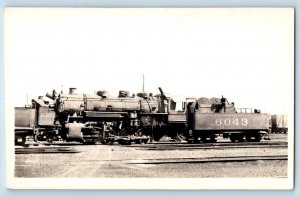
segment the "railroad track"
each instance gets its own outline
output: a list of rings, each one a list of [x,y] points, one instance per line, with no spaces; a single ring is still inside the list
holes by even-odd
[[[235,143],[225,140],[227,141],[220,141],[213,143],[210,142],[206,143],[200,142],[202,143],[194,144],[189,144],[185,141],[166,141],[150,142],[144,145],[156,144],[154,145],[163,145],[176,144],[190,146],[196,146],[201,145],[205,146],[218,145],[223,146],[221,145],[226,145],[231,144],[232,146],[247,145],[251,144],[252,145],[259,145],[278,144],[287,144],[287,141],[284,140],[280,141],[271,141],[251,142],[233,142]],[[42,145],[46,145],[66,146],[85,145],[96,145],[94,144],[82,144],[78,142],[70,142],[60,141],[51,143],[45,142],[38,142],[30,141],[23,145],[24,147],[32,145],[35,146]],[[140,146],[140,144],[136,144],[132,144],[128,146]],[[101,145],[100,141],[95,144],[97,145]],[[118,143],[113,144],[116,145],[118,145]]]
[[[184,163],[197,163],[218,162],[249,162],[253,161],[282,160],[288,160],[288,155],[268,155],[266,156],[243,156],[223,157],[211,157],[191,158],[167,158],[153,159],[149,159],[129,160],[125,161],[125,163],[130,164],[174,164],[179,163],[177,164]]]
[[[117,143],[113,145],[103,145],[106,146],[119,146],[133,148],[139,150],[161,151],[184,150],[210,149],[226,149],[259,148],[259,149],[264,148],[287,148],[289,144],[285,141],[272,141],[250,142],[236,142],[234,143],[225,141],[221,141],[214,143],[209,143],[189,144],[186,142],[174,142],[167,141],[163,142],[156,142],[145,144],[118,145]],[[77,146],[86,146],[76,142],[65,142],[61,141],[52,143],[38,143],[31,141],[22,146],[15,146],[15,153],[18,154],[53,153],[74,153],[78,152],[76,149]],[[90,146],[102,146],[98,143],[95,145],[87,145]]]
[[[250,148],[288,148],[288,142],[276,142],[268,141],[266,142],[239,142],[235,143],[229,142],[205,143],[195,144],[190,144],[183,142],[160,142],[144,144],[119,145],[121,146],[133,148],[141,150],[151,150],[155,151],[155,150],[159,151],[170,150],[183,150],[206,149],[227,149]],[[84,146],[79,143],[64,143],[42,144],[33,143],[29,144],[26,144],[26,146],[15,146],[15,154],[26,153],[32,151],[32,153],[53,153],[57,152],[61,153],[65,152],[66,153],[71,153],[75,151],[75,146]],[[114,145],[104,145],[106,146],[120,146],[116,144]],[[93,146],[97,146],[102,144],[91,145]],[[70,147],[74,147],[73,149]]]
[[[261,142],[255,143],[257,142],[248,142],[238,143],[225,142],[221,143],[204,143],[196,144],[176,143],[171,144],[169,143],[157,143],[153,144],[135,145],[131,145],[126,147],[134,147],[138,149],[157,150],[161,151],[164,150],[171,150],[186,149],[184,150],[191,149],[189,150],[198,149],[218,149],[247,148],[287,148],[289,143],[285,142],[267,142],[265,143]]]
[[[80,151],[76,151],[74,148],[70,147],[52,146],[34,146],[32,147],[15,147],[15,154],[47,154],[52,153],[50,154],[59,153],[77,153]]]

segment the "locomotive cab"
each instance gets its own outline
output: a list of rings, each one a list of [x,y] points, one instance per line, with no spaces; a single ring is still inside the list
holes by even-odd
[[[56,123],[55,119],[56,119],[55,109],[54,111],[53,105],[50,105],[48,101],[45,101],[43,97],[41,96],[40,95],[38,99],[32,99],[32,105],[36,110],[36,124],[38,129],[35,130],[34,140],[37,141],[44,141],[51,142],[60,140],[58,128],[60,125]]]

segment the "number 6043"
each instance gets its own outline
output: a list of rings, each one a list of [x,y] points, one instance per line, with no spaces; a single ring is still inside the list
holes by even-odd
[[[246,118],[240,118],[242,119],[237,118],[233,119],[227,118],[223,119],[221,118],[217,118],[215,121],[216,125],[220,126],[223,125],[228,126],[230,125],[241,126],[239,125],[243,126],[247,126],[248,124],[248,119]]]

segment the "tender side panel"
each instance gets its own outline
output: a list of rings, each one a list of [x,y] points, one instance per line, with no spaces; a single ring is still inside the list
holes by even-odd
[[[214,113],[216,114],[201,113],[197,113],[196,111],[194,118],[193,130],[204,131],[208,130],[223,131],[234,131],[249,130],[253,130],[268,131],[271,125],[270,124],[270,118],[271,118],[269,114],[248,114],[242,113],[224,114]]]

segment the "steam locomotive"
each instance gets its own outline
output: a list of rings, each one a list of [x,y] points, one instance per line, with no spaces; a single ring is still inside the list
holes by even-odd
[[[118,96],[110,96],[107,91],[98,91],[96,95],[77,94],[75,87],[70,89],[68,94],[58,94],[55,90],[45,95],[53,101],[48,103],[41,97],[32,100],[32,105],[22,108],[15,108],[15,134],[16,144],[24,144],[27,136],[33,136],[34,141],[45,141],[52,142],[56,140],[73,141],[84,143],[93,143],[100,142],[104,144],[111,144],[117,141],[119,144],[144,143],[151,141],[157,141],[164,136],[167,136],[174,140],[179,140],[186,139],[189,143],[208,142],[216,142],[216,135],[221,135],[225,138],[230,138],[231,141],[260,141],[263,135],[269,134],[270,128],[270,115],[261,113],[257,110],[253,113],[237,113],[233,103],[229,103],[225,98],[219,99],[209,100],[201,98],[195,101],[187,103],[183,102],[181,110],[176,111],[176,103],[172,98],[165,95],[161,88],[159,88],[160,93],[155,95],[144,92],[130,95],[128,91],[120,90]]]
[[[54,102],[51,103],[44,101],[42,97],[36,100],[32,99],[32,106],[28,108],[15,108],[15,115],[16,119],[15,124],[16,141],[23,144],[26,136],[33,135],[36,141],[46,141],[50,142],[61,139],[67,141],[76,141],[84,143],[95,143],[99,141],[105,144],[117,142],[121,144],[140,143],[146,143],[151,140],[159,140],[164,134],[174,138],[185,130],[185,112],[175,111],[176,107],[176,103],[171,98],[166,96],[160,87],[160,94],[154,95],[151,93],[141,92],[136,95],[132,95],[127,91],[120,90],[118,97],[110,96],[107,91],[98,91],[96,95],[78,94],[75,88],[70,88],[69,94],[57,94],[55,90],[51,93],[45,95]]]

